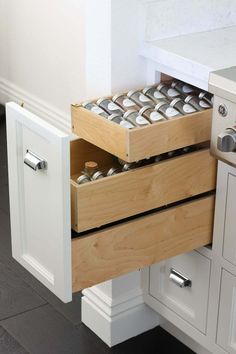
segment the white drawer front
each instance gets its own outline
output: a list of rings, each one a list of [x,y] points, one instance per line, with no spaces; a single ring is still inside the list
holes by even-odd
[[[71,239],[70,216],[70,202],[69,137],[36,116],[14,103],[8,103],[7,108],[7,134],[10,200],[11,222],[12,248],[13,257],[64,302],[71,301],[72,295],[71,262]],[[46,161],[46,169],[37,169],[37,160],[36,155]]]
[[[236,354],[236,277],[224,270],[222,273],[221,291],[220,302],[219,315],[218,324],[217,343],[230,354]]]
[[[180,316],[202,332],[206,332],[206,324],[208,301],[211,262],[209,259],[194,251],[190,253],[175,257],[167,261],[165,261],[151,267],[150,274],[150,294],[166,306],[175,312]],[[184,285],[184,277],[186,279]]]

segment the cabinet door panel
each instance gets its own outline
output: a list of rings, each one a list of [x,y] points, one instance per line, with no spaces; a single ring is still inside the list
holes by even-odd
[[[236,193],[236,177],[233,173],[228,173],[227,192],[227,196],[225,216],[224,239],[223,255],[225,259],[236,265],[236,246],[235,242],[236,230],[236,220],[235,216],[236,210],[236,201],[235,197]]]
[[[236,277],[224,270],[222,274],[221,292],[220,303],[219,315],[218,326],[217,343],[229,353],[232,354],[236,354]]]
[[[72,293],[71,278],[71,240],[70,217],[70,187],[69,136],[61,132],[41,119],[14,103],[8,103],[7,108],[7,128],[8,150],[9,180],[11,220],[12,248],[13,257],[62,300],[66,302],[71,300]],[[37,169],[37,164],[32,165],[40,159],[46,160],[46,169]],[[28,154],[27,164],[23,163],[28,150]]]

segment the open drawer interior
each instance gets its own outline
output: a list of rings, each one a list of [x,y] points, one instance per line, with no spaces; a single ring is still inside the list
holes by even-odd
[[[171,158],[132,170],[81,185],[76,184],[76,179],[80,175],[86,161],[96,161],[102,171],[106,173],[111,166],[115,166],[119,163],[115,157],[93,145],[81,139],[71,142],[71,204],[72,228],[77,232],[83,232],[89,230],[137,215],[164,206],[187,199],[191,197],[215,190],[216,184],[216,160],[210,155],[209,150],[205,145],[193,152]]]

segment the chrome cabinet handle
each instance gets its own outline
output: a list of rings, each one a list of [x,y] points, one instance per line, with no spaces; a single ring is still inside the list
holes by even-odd
[[[172,268],[171,267],[169,279],[173,282],[178,286],[181,288],[191,287],[192,285],[192,281],[174,269]]]
[[[29,167],[35,171],[39,170],[43,170],[47,169],[47,164],[46,160],[43,159],[38,156],[32,152],[28,150],[27,151],[24,160],[24,164],[25,164]]]

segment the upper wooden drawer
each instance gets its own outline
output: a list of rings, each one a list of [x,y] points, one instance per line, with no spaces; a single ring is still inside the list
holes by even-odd
[[[145,158],[157,155],[184,147],[196,144],[210,140],[211,133],[212,109],[197,113],[192,114],[167,121],[154,124],[146,127],[129,130],[100,116],[86,109],[79,105],[72,105],[72,128],[74,133],[87,141],[124,160],[130,162],[138,161]]]

